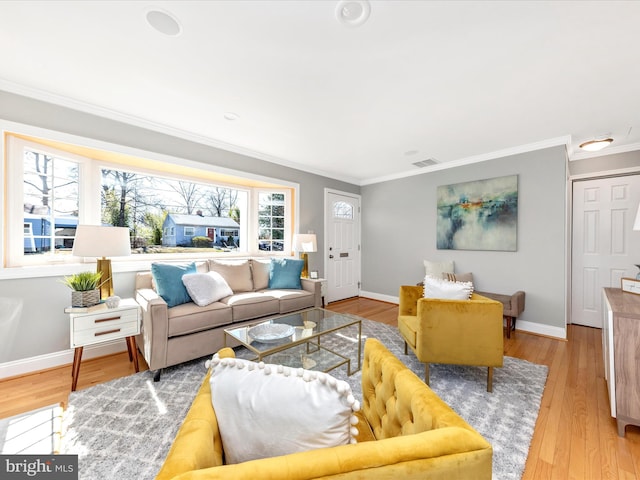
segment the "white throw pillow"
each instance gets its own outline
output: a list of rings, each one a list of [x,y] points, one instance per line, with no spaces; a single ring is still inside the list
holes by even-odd
[[[431,261],[425,260],[423,261],[425,268],[425,275],[428,275],[439,278],[444,278],[444,273],[454,273],[454,261],[433,262]]]
[[[424,279],[424,298],[447,299],[451,299],[466,300],[470,298],[473,292],[473,284],[470,282],[454,282],[428,275]]]
[[[210,382],[213,407],[215,411],[225,452],[226,463],[231,464],[319,448],[355,443],[357,418],[352,414],[360,408],[351,391],[349,384],[324,373],[269,364],[257,363],[235,358],[218,359],[215,355],[211,361],[211,373]]]
[[[199,306],[205,306],[233,294],[233,292],[223,277],[218,272],[208,272],[204,273],[198,273],[186,274],[182,276],[182,281],[191,299]]]

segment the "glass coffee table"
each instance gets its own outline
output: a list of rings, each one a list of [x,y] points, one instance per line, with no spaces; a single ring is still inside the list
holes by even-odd
[[[239,343],[255,355],[254,360],[283,365],[294,368],[302,368],[327,372],[346,364],[348,376],[361,369],[362,341],[362,319],[354,315],[335,312],[319,308],[307,310],[283,315],[247,325],[225,329],[225,346]],[[350,354],[356,354],[357,368],[352,370]],[[345,330],[351,327],[357,334],[349,336]]]

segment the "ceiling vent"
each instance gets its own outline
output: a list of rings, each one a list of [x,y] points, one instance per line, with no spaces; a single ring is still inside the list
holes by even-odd
[[[432,158],[412,163],[412,165],[413,165],[419,168],[423,168],[429,166],[431,166],[437,164],[436,160]]]

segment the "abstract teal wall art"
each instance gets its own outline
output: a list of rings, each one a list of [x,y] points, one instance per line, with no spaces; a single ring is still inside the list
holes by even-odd
[[[441,186],[437,187],[437,249],[512,251],[517,251],[518,184],[518,175],[495,178]]]

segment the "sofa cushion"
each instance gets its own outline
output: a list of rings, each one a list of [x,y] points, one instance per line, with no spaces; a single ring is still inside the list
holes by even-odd
[[[274,290],[270,289],[262,292],[279,300],[280,308],[279,313],[287,313],[307,308],[311,308],[315,306],[315,295],[311,292],[304,290],[287,289],[279,290],[280,289]]]
[[[450,299],[466,300],[470,298],[473,292],[473,284],[469,282],[455,282],[427,275],[424,280],[424,298]]]
[[[173,337],[211,329],[215,327],[227,325],[232,323],[232,309],[220,302],[214,302],[203,307],[200,307],[191,302],[168,309],[168,337]]]
[[[195,273],[183,275],[182,280],[193,302],[200,306],[205,306],[233,294],[233,292],[222,276],[217,272],[212,271],[205,273]]]
[[[269,288],[269,271],[271,268],[271,258],[251,258],[251,274],[253,277],[253,290],[264,290],[265,288]]]
[[[253,286],[252,275],[249,260],[226,260],[226,261],[211,259],[209,262],[209,270],[217,272],[221,275],[232,289],[234,293],[241,292],[248,292],[253,291],[254,287]]]
[[[269,276],[269,289],[301,289],[300,277],[304,264],[304,260],[285,258],[273,258],[271,260]]]
[[[221,299],[221,302],[232,307],[232,314],[234,322],[256,318],[274,314],[280,313],[280,309],[279,300],[269,294],[269,290],[262,292],[248,292],[238,293],[231,296]]]
[[[353,413],[360,409],[348,383],[324,373],[229,358],[220,359],[215,356],[211,362],[210,382],[212,402],[224,447],[226,463],[231,464],[314,449],[355,443],[357,419]]]
[[[174,264],[152,263],[151,270],[156,287],[157,292],[165,301],[169,307],[172,307],[192,301],[182,281],[182,275],[196,272],[196,266],[194,262],[187,264]]]

